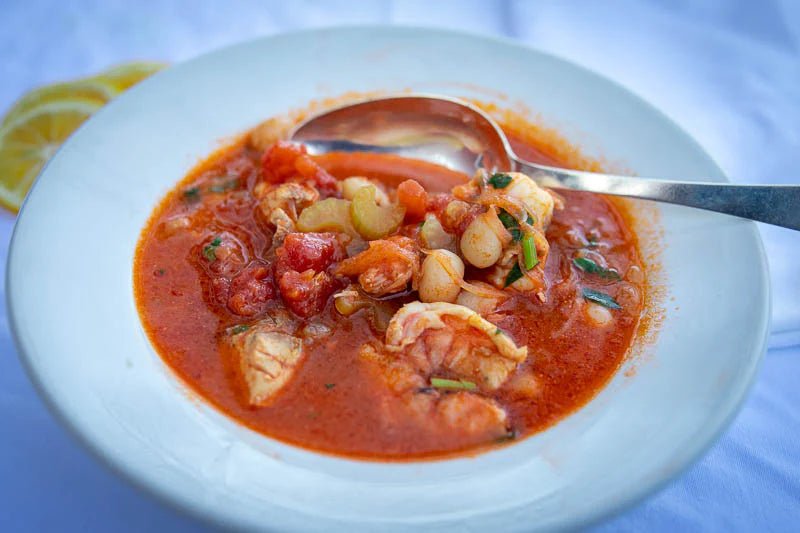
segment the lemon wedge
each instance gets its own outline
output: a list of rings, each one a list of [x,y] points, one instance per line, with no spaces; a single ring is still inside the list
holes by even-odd
[[[24,113],[18,115],[0,128],[0,205],[15,212],[19,209],[30,186],[44,165],[71,133],[104,104],[88,100],[60,100],[41,104]]]
[[[123,91],[166,66],[164,63],[148,62],[133,62],[116,66],[96,76],[42,87],[31,91],[20,98],[6,114],[0,123],[0,205],[17,212],[31,184],[43,166],[70,134],[93,113]]]
[[[82,101],[91,104],[104,105],[116,94],[104,83],[91,79],[82,79],[77,81],[53,84],[32,90],[21,97],[12,107],[3,119],[0,126],[4,126],[13,122],[21,116],[29,113],[32,109],[45,104],[67,100]]]
[[[130,62],[109,69],[91,79],[102,84],[115,93],[119,93],[125,90],[167,66],[165,63],[153,62]]]

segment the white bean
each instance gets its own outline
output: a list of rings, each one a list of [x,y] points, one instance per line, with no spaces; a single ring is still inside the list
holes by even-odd
[[[420,238],[425,246],[430,249],[446,249],[451,251],[455,251],[455,236],[446,232],[442,226],[439,220],[435,215],[428,213],[420,231]]]
[[[603,327],[608,325],[614,320],[610,310],[603,306],[592,302],[587,302],[585,309],[586,314],[591,324],[597,327]]]
[[[500,297],[484,296],[472,293],[466,290],[462,290],[456,299],[456,303],[471,309],[481,315],[484,316],[493,312],[504,300]],[[482,282],[473,282],[470,283],[475,287],[484,288],[488,292],[494,289],[491,285],[486,284]]]
[[[462,254],[467,261],[474,266],[480,268],[486,268],[495,264],[502,254],[503,250],[503,245],[500,239],[493,229],[491,222],[486,218],[490,216],[497,216],[493,213],[487,212],[480,215],[471,222],[462,235],[460,242],[461,250]]]
[[[426,257],[421,268],[421,274],[418,289],[420,300],[425,303],[440,302],[454,303],[460,291],[459,281],[463,280],[465,266],[459,257],[455,254],[446,250],[435,250]]]

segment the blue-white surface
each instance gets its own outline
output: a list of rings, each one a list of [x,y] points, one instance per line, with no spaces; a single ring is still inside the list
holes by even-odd
[[[129,59],[182,60],[224,45],[285,30],[348,23],[392,23],[434,25],[514,38],[612,77],[664,111],[692,134],[736,182],[800,182],[800,2],[789,0],[708,0],[701,2],[686,0],[539,2],[488,1],[272,2],[175,0],[163,2],[0,0],[0,112],[25,90],[44,83],[81,76]],[[774,292],[773,333],[761,374],[739,417],[703,460],[647,501],[597,528],[601,531],[791,531],[800,528],[800,265],[800,233],[761,226],[770,262]],[[199,530],[203,526],[170,510],[113,475],[79,447],[44,408],[19,364],[5,317],[5,309],[0,309],[0,531],[82,531]],[[0,214],[0,250],[3,268],[14,217]],[[733,294],[719,305],[749,305]]]

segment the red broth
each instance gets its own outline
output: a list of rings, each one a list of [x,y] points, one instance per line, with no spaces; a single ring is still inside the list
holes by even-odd
[[[362,313],[343,318],[329,301],[318,318],[333,328],[332,335],[309,342],[302,366],[273,402],[260,408],[248,405],[226,336],[229,329],[243,320],[226,308],[210,304],[209,283],[195,262],[199,243],[222,228],[234,228],[254,259],[271,260],[263,255],[270,237],[256,215],[256,201],[251,192],[260,178],[260,152],[241,141],[221,150],[192,170],[155,210],[143,232],[135,256],[134,285],[139,312],[147,334],[165,363],[200,396],[234,419],[260,433],[302,447],[350,457],[391,460],[439,457],[486,449],[496,444],[456,431],[436,431],[407,419],[402,403],[359,361],[359,347],[381,337]],[[551,247],[545,269],[546,303],[522,294],[515,295],[506,305],[508,311],[497,325],[529,350],[529,357],[516,372],[534,377],[537,389],[532,396],[504,386],[489,395],[507,411],[516,439],[544,429],[585,404],[613,376],[631,345],[641,312],[645,288],[635,237],[618,207],[601,195],[561,191],[566,208],[556,212],[546,234]],[[317,158],[317,162],[338,178],[363,174],[393,185],[412,176],[430,191],[446,191],[466,177],[434,165],[386,156],[335,154]],[[610,327],[593,327],[582,310],[581,288],[599,289],[623,304]],[[623,276],[615,282],[579,271],[572,265],[576,252],[588,244]],[[569,158],[559,159],[552,145],[512,133],[512,141],[521,156],[548,164],[570,164]],[[202,206],[201,232],[168,232],[170,220],[196,210]],[[236,176],[236,189],[198,196],[195,191],[228,187],[218,177]]]

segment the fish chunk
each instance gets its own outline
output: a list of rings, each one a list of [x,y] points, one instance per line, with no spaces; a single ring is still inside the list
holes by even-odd
[[[233,344],[239,358],[239,367],[247,389],[247,399],[252,406],[264,406],[289,382],[298,367],[303,355],[303,343],[301,339],[283,332],[270,330],[270,326],[256,326],[236,336]]]

